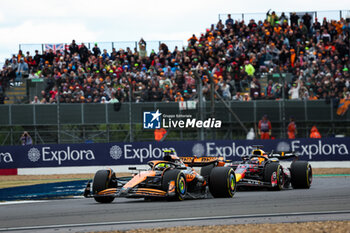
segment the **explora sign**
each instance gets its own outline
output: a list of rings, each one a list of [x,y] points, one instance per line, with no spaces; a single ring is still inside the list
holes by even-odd
[[[302,144],[300,140],[296,140],[291,142],[291,147],[292,151],[297,151],[302,155],[308,155],[310,160],[311,160],[314,155],[331,155],[335,154],[344,155],[349,155],[349,151],[346,145],[344,144],[331,144],[323,143],[320,139],[317,143],[313,144],[310,144],[306,145]]]
[[[52,151],[50,147],[42,147],[40,153],[39,149],[35,148],[31,148],[28,152],[28,157],[31,162],[36,162],[40,160],[40,158],[41,158],[43,162],[48,162],[52,161],[57,162],[59,166],[60,165],[66,161],[74,161],[91,160],[95,160],[95,156],[92,150],[72,150],[69,146],[64,150],[53,150]]]
[[[10,153],[6,152],[7,153],[0,153],[0,163],[9,163],[13,162],[13,161],[12,157]]]
[[[299,153],[299,156],[308,156],[309,160],[315,159],[313,157],[324,156],[335,156],[333,155],[348,156],[349,154],[349,146],[344,143],[327,143],[321,140],[314,141],[316,140],[311,141],[314,143],[306,143],[301,140],[293,140],[289,142],[283,141],[278,141],[274,146],[269,143],[277,142],[274,140],[272,141],[265,141],[270,144],[271,145],[266,145],[263,150],[268,151],[274,150],[275,151],[293,151]],[[200,156],[206,155],[207,156],[218,156],[231,157],[238,156],[249,155],[253,149],[254,144],[246,143],[250,141],[246,141],[243,145],[237,142],[233,142],[227,145],[218,145],[214,142],[206,142],[202,148],[201,153],[196,153]],[[194,147],[199,148],[198,143]]]
[[[189,157],[194,155],[198,157],[223,156],[230,160],[235,161],[241,160],[241,156],[251,154],[254,145],[262,145],[264,151],[293,151],[298,152],[302,160],[315,161],[350,161],[350,138],[323,138],[321,139],[302,139],[290,140],[286,139],[280,140],[228,140],[194,141],[175,141],[153,142],[117,143],[99,143],[79,144],[49,145],[23,146],[4,146],[0,147],[0,169],[15,168],[51,167],[70,166],[96,166],[131,165],[144,164],[151,160],[161,160],[163,156],[163,150],[174,150],[178,156]]]
[[[139,160],[142,164],[145,160],[156,159],[160,160],[163,156],[163,150],[170,150],[175,151],[175,148],[171,147],[167,148],[163,148],[153,147],[150,143],[148,147],[138,148],[133,148],[133,144],[126,144],[121,148],[121,147],[116,145],[111,147],[110,151],[110,155],[113,159],[117,160],[121,158],[123,158],[129,160]]]

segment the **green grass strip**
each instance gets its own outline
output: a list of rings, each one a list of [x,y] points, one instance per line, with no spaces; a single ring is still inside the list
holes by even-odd
[[[317,174],[312,176],[317,177],[333,177],[346,176],[350,176],[350,174]]]

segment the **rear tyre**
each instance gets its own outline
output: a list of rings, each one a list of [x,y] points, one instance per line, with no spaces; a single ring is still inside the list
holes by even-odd
[[[165,172],[162,179],[162,189],[167,192],[169,191],[169,186],[172,180],[173,181],[175,182],[174,186],[175,196],[169,197],[168,200],[171,201],[180,201],[184,200],[185,197],[187,192],[187,186],[185,177],[183,173],[179,170],[174,169],[176,170],[171,170],[165,171]]]
[[[211,172],[214,167],[214,164],[210,164],[210,165],[205,166],[201,168],[200,173],[200,175],[204,177],[207,182],[208,182]]]
[[[233,197],[236,191],[236,182],[235,173],[233,169],[229,167],[213,167],[211,171],[209,178],[209,188],[210,192],[214,198],[229,198]]]
[[[293,188],[296,189],[309,189],[311,185],[312,181],[312,169],[310,164],[306,161],[294,161],[291,165],[291,183]]]
[[[93,194],[96,194],[101,191],[109,188],[110,180],[111,174],[110,176],[111,171],[109,170],[101,170],[97,171],[94,177],[93,182],[92,190]],[[95,200],[100,203],[109,203],[113,201],[114,199],[114,197],[110,196],[101,196],[99,197],[94,197]]]
[[[272,186],[275,181],[275,186],[274,186],[269,189],[278,191],[282,189],[284,185],[284,181],[282,168],[280,164],[276,162],[274,162],[266,164],[264,171],[264,182],[272,183],[271,184]]]

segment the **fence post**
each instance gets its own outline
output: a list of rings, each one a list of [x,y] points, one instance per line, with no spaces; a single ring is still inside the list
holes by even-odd
[[[105,104],[105,113],[106,133],[107,141],[109,144],[110,140],[110,134],[109,121],[109,117],[108,112],[109,114],[108,106],[109,105]]]
[[[12,118],[12,104],[8,105],[9,107],[9,117],[10,133],[11,137],[10,138],[10,144],[13,145],[13,133]]]
[[[331,101],[330,104],[331,119],[332,130],[332,134],[335,134],[334,128],[335,124],[334,119],[334,113],[333,108],[334,110],[333,105],[333,101]]]
[[[57,142],[59,145],[61,141],[60,137],[61,129],[60,123],[61,125],[60,118],[60,102],[58,97],[58,102],[56,106],[57,116]]]
[[[45,45],[41,44],[42,50],[42,55],[44,51],[44,46]]]
[[[244,14],[242,12],[242,22],[244,19]]]
[[[33,111],[32,109],[33,113],[33,123],[35,127],[36,125],[36,110],[35,105],[37,104],[33,104]]]
[[[342,11],[341,10],[339,11],[340,17],[339,19],[343,18],[342,17]]]
[[[257,118],[256,113],[257,115],[256,108],[256,100],[253,100],[253,107],[254,111],[253,109],[254,120],[254,124],[256,124],[257,120]]]
[[[279,120],[283,128],[282,118],[283,120],[282,111],[282,103],[283,102],[279,101]],[[283,138],[284,137],[283,132],[284,131],[280,130],[280,138]]]
[[[21,44],[19,44],[19,50],[21,50]]]
[[[308,116],[307,112],[308,114],[307,109],[307,100],[305,100],[304,103],[304,113],[306,123],[308,120]]]
[[[81,124],[84,124],[84,105],[82,102],[81,107]]]
[[[129,96],[129,141],[132,142],[133,142],[132,127],[132,109],[131,96],[129,93],[130,98]]]
[[[10,129],[10,136],[11,134],[10,139],[10,144],[13,145],[13,126],[11,126]]]
[[[307,111],[307,100],[305,100],[304,103],[304,110],[305,118],[305,122],[308,122]],[[308,134],[308,129],[306,124],[306,138]]]
[[[333,105],[333,101],[330,101],[330,106],[331,110],[330,108],[331,116],[331,120],[333,124],[334,118]]]
[[[112,42],[112,51],[114,48],[114,42]]]
[[[12,104],[8,105],[9,107],[9,125],[13,126],[12,125]]]

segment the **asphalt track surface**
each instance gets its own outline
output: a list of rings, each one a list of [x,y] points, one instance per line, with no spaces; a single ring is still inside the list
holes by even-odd
[[[165,201],[147,202],[142,199],[128,199],[120,198],[109,204],[99,204],[92,199],[78,198],[54,200],[47,200],[40,202],[14,204],[10,203],[0,204],[0,231],[33,232],[78,232],[104,230],[120,230],[149,227],[168,227],[173,226],[227,224],[292,222],[334,220],[350,220],[350,177],[317,177],[309,190],[257,191],[245,191],[237,192],[233,198],[227,199],[215,199],[186,200],[181,202],[169,202]]]

